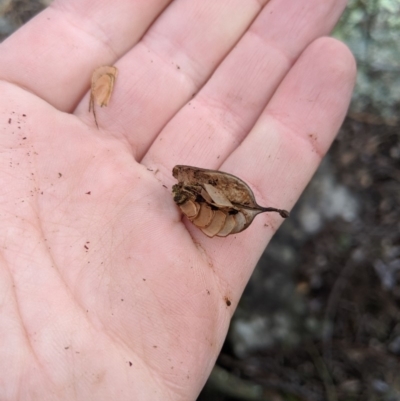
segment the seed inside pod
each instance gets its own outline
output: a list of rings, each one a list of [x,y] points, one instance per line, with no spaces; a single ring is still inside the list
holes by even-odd
[[[194,224],[198,227],[203,228],[208,226],[211,222],[213,218],[215,212],[208,204],[204,203],[200,205],[200,210],[196,218],[192,220]]]
[[[235,215],[232,215],[228,214],[225,221],[224,225],[221,230],[222,231],[219,231],[217,235],[221,237],[225,237],[230,234],[235,227],[236,223],[234,216]]]
[[[209,196],[211,197],[213,202],[220,207],[233,207],[232,203],[230,202],[224,193],[217,188],[210,184],[204,183],[204,187]]]
[[[203,233],[210,237],[213,237],[219,233],[223,227],[224,226],[227,215],[223,212],[219,210],[216,210],[214,214],[213,218],[210,224],[205,228],[201,229]]]
[[[246,219],[243,213],[239,212],[233,216],[235,220],[235,226],[231,232],[231,234],[237,233],[242,231],[245,228],[246,224]]]
[[[200,209],[200,205],[193,201],[189,200],[184,203],[180,205],[179,204],[180,208],[185,215],[190,219],[194,219],[198,214]]]

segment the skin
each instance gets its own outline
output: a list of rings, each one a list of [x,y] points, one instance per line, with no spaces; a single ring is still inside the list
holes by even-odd
[[[175,0],[122,0],[118,2],[85,0],[57,1],[0,45],[0,171],[2,187],[0,194],[0,399],[4,400],[195,400],[210,373],[226,335],[231,316],[260,255],[283,219],[276,213],[261,214],[245,232],[225,238],[208,238],[182,217],[171,196],[173,165],[182,164],[222,170],[238,176],[251,186],[259,204],[290,210],[317,168],[343,121],[354,84],[356,63],[346,46],[327,36],[345,8],[345,0],[246,0]],[[100,65],[116,65],[119,72],[108,108],[97,108],[98,130],[88,108],[91,72]]]

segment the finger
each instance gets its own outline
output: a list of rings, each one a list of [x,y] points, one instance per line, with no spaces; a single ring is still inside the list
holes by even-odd
[[[224,61],[203,89],[171,120],[151,147],[143,162],[149,166],[157,166],[163,163],[167,165],[167,176],[174,164],[197,165],[215,169],[234,150],[247,134],[281,81],[305,47],[314,39],[326,34],[332,29],[345,6],[346,1],[329,1],[309,0],[299,1],[284,0],[269,3],[234,49]]]
[[[158,133],[183,104],[197,92],[217,66],[246,30],[267,0],[257,1],[227,0],[196,0],[192,1],[175,1],[154,24],[136,47],[117,63],[119,74],[112,99],[107,109],[103,109],[97,115],[101,128],[128,138],[132,146],[135,158],[139,161]],[[87,96],[78,107],[76,114],[93,124],[93,118],[87,112]]]
[[[356,73],[354,58],[346,47],[338,41],[328,38],[322,38],[313,43],[303,54],[282,83],[250,133],[243,142],[221,166],[221,170],[237,175],[246,181],[254,191],[259,204],[290,210],[311,178],[334,138],[344,118],[350,100]],[[235,302],[243,289],[257,261],[268,242],[282,221],[278,214],[267,213],[257,217],[249,228],[242,233],[223,239],[208,239],[197,230],[189,226],[193,238],[200,243],[214,263],[214,268],[226,287],[223,291],[232,292]]]
[[[89,87],[91,72],[100,65],[111,64],[135,44],[162,10],[172,0],[121,0],[116,3],[111,1],[75,0],[58,0],[38,15],[0,45],[0,78],[27,89],[63,111],[71,111]]]

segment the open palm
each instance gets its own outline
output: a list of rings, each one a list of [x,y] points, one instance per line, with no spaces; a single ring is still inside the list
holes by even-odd
[[[234,309],[259,256],[283,219],[277,214],[261,214],[245,232],[225,238],[208,238],[184,219],[171,198],[172,167],[178,163],[231,172],[250,184],[260,205],[290,209],[313,174],[342,122],[351,94],[355,73],[354,60],[344,45],[324,36],[333,28],[345,5],[346,0],[260,0],[256,1],[226,0],[122,0],[118,2],[81,0],[58,1],[0,45],[0,145],[1,157],[0,234],[1,258],[0,281],[0,400],[194,400],[205,382],[223,342]],[[88,109],[88,88],[92,71],[105,63],[117,65],[119,73],[109,107],[97,110],[98,130]]]

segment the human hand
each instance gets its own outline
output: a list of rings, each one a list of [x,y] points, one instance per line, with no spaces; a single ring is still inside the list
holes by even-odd
[[[259,205],[290,209],[303,190],[332,141],[344,117],[352,91],[355,74],[355,62],[346,47],[332,38],[320,38],[331,31],[347,2],[343,0],[217,1],[122,0],[117,3],[82,0],[57,1],[0,45],[1,203],[1,238],[0,400],[194,400],[208,377],[226,335],[232,313],[260,255],[283,219],[277,213],[259,215],[245,232],[225,238],[208,238],[182,217],[171,196],[173,165],[186,164],[229,172],[245,180],[254,191]],[[119,73],[109,107],[97,110],[98,130],[88,109],[88,87],[93,69],[104,64],[116,64]]]

